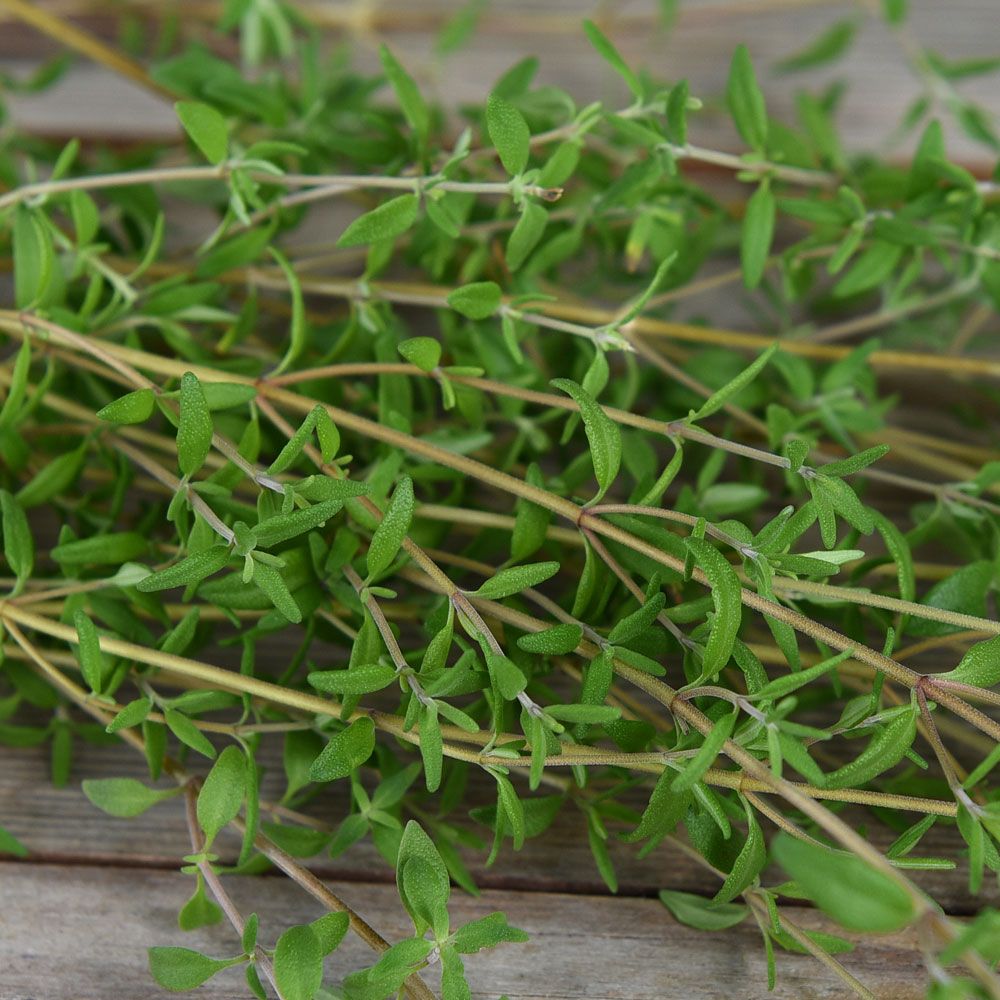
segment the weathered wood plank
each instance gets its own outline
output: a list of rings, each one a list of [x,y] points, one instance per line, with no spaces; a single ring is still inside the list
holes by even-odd
[[[846,989],[809,956],[781,954],[778,959],[778,988],[768,995],[763,951],[756,927],[750,923],[720,935],[697,932],[676,923],[655,900],[490,891],[478,900],[457,894],[451,908],[456,925],[499,909],[531,934],[531,942],[469,957],[465,963],[477,999],[506,993],[512,1000],[659,1000],[666,998],[843,998]],[[224,925],[185,934],[176,928],[175,913],[190,891],[190,879],[179,874],[79,866],[1,864],[0,869],[0,994],[7,1000],[96,1000],[113,996],[144,1000],[165,996],[146,972],[145,949],[152,945],[183,945],[221,956],[239,951],[233,933]],[[904,933],[868,940],[843,959],[846,966],[882,1000],[922,997],[924,976],[914,933]],[[243,913],[258,912],[262,919],[261,942],[269,946],[286,925],[320,916],[319,906],[287,880],[257,877],[226,880]],[[392,942],[407,935],[407,923],[392,886],[354,883],[332,885]],[[330,982],[371,960],[371,952],[351,936],[327,963]],[[227,970],[197,992],[207,1000],[247,996],[240,972]],[[795,919],[809,929],[829,929],[821,917],[804,910]]]
[[[652,2],[630,3],[616,16],[614,4],[600,5],[603,22],[629,61],[667,79],[689,78],[694,94],[714,98],[724,87],[732,50],[740,41],[748,44],[764,81],[772,113],[788,121],[794,117],[794,92],[803,85],[818,86],[838,78],[851,81],[839,118],[850,148],[880,148],[908,105],[921,90],[898,45],[883,24],[868,20],[846,59],[832,67],[791,75],[774,74],[775,64],[851,13],[847,4],[723,3],[713,0],[683,0],[677,25],[670,35],[651,29]],[[375,27],[422,79],[423,83],[450,107],[483,99],[496,77],[527,54],[543,56],[539,80],[567,88],[580,105],[599,98],[618,105],[628,102],[620,81],[603,67],[574,23],[597,6],[560,3],[496,5],[467,46],[443,62],[432,55],[436,35],[427,22],[439,24],[462,4],[455,0],[435,6],[443,15],[429,18],[401,5],[379,5]],[[11,98],[13,120],[55,135],[93,134],[121,138],[177,134],[170,105],[90,64],[80,63],[57,87],[41,95]],[[993,0],[955,0],[947,5],[918,0],[912,3],[911,25],[917,39],[950,59],[996,55],[996,7]],[[16,73],[28,73],[38,53],[38,42],[26,29],[0,24],[0,53]],[[708,111],[698,116],[690,140],[706,146],[739,147],[725,115]],[[949,126],[953,156],[987,168],[992,160],[986,150]],[[995,111],[1000,110],[993,77],[961,82],[958,90]],[[354,47],[358,65],[374,72],[378,64],[372,36],[362,36]]]
[[[40,859],[105,862],[164,868],[174,867],[189,848],[182,803],[172,799],[131,820],[115,819],[97,811],[83,796],[78,783],[85,778],[124,776],[146,779],[143,762],[137,755],[116,746],[77,745],[72,785],[60,790],[49,783],[45,753],[41,748],[18,750],[0,747],[0,823],[21,839]],[[519,854],[506,849],[492,868],[483,867],[487,851],[461,850],[478,884],[496,888],[599,893],[606,891],[590,855],[586,830],[577,811],[565,808],[545,835],[530,841]],[[719,886],[716,878],[667,845],[640,861],[635,847],[612,837],[609,845],[623,895],[648,896],[663,888],[713,894]],[[969,897],[964,863],[955,871],[912,872],[914,879],[951,913],[968,913],[986,904],[1000,904],[1000,892],[990,884],[979,898]],[[392,871],[367,839],[336,859],[321,856],[310,861],[310,867],[326,877],[390,880]],[[335,824],[347,813],[346,784],[334,783],[306,808],[310,814]],[[916,853],[958,857],[963,848],[953,828],[942,824],[934,827]],[[265,767],[264,798],[278,799],[284,784],[274,742],[262,756]],[[487,801],[492,789],[474,780],[470,791],[471,805]],[[871,839],[885,847],[891,836],[880,830]],[[482,835],[489,832],[468,820],[468,825]]]

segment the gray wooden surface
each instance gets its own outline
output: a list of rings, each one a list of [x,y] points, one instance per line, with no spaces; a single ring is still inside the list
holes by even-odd
[[[116,748],[80,745],[70,786],[57,790],[48,784],[45,750],[0,748],[0,824],[22,838],[32,853],[26,860],[0,863],[0,1000],[75,1000],[164,996],[147,975],[145,949],[153,945],[186,945],[220,957],[239,950],[226,925],[186,934],[176,928],[176,913],[192,889],[192,878],[179,874],[180,859],[189,849],[180,799],[173,799],[132,820],[113,819],[92,808],[78,788],[84,777],[143,776],[136,754]],[[466,854],[483,894],[477,900],[456,889],[453,899],[455,921],[465,921],[499,909],[532,934],[531,942],[468,958],[467,964],[476,997],[561,1000],[629,998],[845,997],[844,987],[811,957],[780,953],[778,991],[768,995],[761,937],[752,920],[722,935],[695,931],[676,923],[654,897],[660,887],[712,894],[719,884],[682,855],[665,847],[641,864],[632,848],[617,842],[611,845],[623,883],[618,897],[609,895],[597,877],[582,828],[569,813],[543,837],[529,842],[520,854],[505,852],[493,868],[484,870],[480,853]],[[321,858],[309,865],[392,942],[406,935],[406,919],[396,896],[392,872],[371,848],[362,844],[335,860]],[[922,997],[926,976],[913,933],[864,940],[842,962],[881,999]],[[228,877],[227,885],[244,912],[259,911],[269,944],[283,927],[319,916],[317,904],[282,876]],[[924,883],[951,912],[968,911],[964,871],[936,873]],[[364,946],[353,940],[327,966],[331,981],[367,961]],[[215,998],[246,997],[239,974],[227,971],[198,993]],[[807,907],[790,910],[801,927],[836,931],[832,924]],[[343,809],[337,786],[310,811],[335,817]],[[224,835],[216,845],[222,858],[232,857],[238,843]],[[921,850],[943,849],[942,841],[931,836]]]
[[[785,75],[773,72],[776,62],[804,47],[834,22],[859,13],[860,3],[827,0],[680,0],[678,21],[669,35],[654,28],[653,2],[609,3],[572,0],[494,0],[478,31],[464,48],[443,60],[432,58],[436,29],[446,13],[462,6],[458,0],[432,4],[389,1],[370,5],[377,33],[334,33],[350,44],[357,63],[375,72],[378,41],[387,41],[433,94],[453,108],[465,101],[482,101],[499,75],[525,55],[540,56],[539,81],[566,87],[580,106],[597,98],[619,107],[630,102],[623,86],[594,53],[576,23],[584,16],[597,16],[630,63],[666,80],[690,79],[693,94],[712,100],[723,91],[733,47],[745,41],[764,81],[770,108],[779,118],[792,120],[794,91],[803,86],[817,87],[837,78],[851,81],[838,121],[851,148],[883,149],[887,135],[922,88],[885,24],[868,16],[850,53],[832,67]],[[40,131],[61,136],[90,133],[121,138],[177,134],[170,103],[81,60],[56,88],[41,95],[11,98],[12,119]],[[995,56],[1000,48],[1000,8],[995,0],[910,0],[913,36],[949,59]],[[0,20],[0,57],[15,73],[27,73],[45,48],[32,30]],[[693,119],[690,141],[705,146],[740,149],[727,118],[710,107]],[[984,170],[993,166],[987,151],[948,125],[952,155]],[[997,75],[958,82],[958,91],[998,110]],[[335,19],[358,4],[326,0],[310,6]],[[139,9],[162,9],[163,4],[145,3]],[[107,20],[86,22],[107,30]],[[73,10],[81,4],[51,4]]]
[[[725,940],[678,925],[658,902],[651,899],[490,890],[477,899],[458,894],[451,909],[456,922],[473,919],[498,909],[531,934],[531,941],[467,957],[466,966],[476,1000],[507,994],[511,1000],[727,1000],[770,996],[790,1000],[843,997],[845,992],[808,956],[781,954],[777,991],[766,993],[766,972],[759,931],[750,923],[728,932]],[[7,1000],[129,998],[133,1000],[166,996],[145,973],[144,949],[152,944],[194,946],[220,957],[240,951],[230,932],[222,925],[186,935],[175,927],[175,913],[190,892],[190,879],[170,872],[75,865],[0,864],[3,905],[0,915],[0,996]],[[915,936],[910,932],[867,941],[844,963],[882,999],[923,996]],[[247,912],[260,911],[263,943],[273,947],[273,928],[319,916],[322,911],[291,884],[280,878],[230,879],[234,900]],[[392,941],[406,935],[406,917],[391,886],[359,880],[330,884]],[[329,982],[370,961],[372,953],[351,936],[327,962]],[[196,993],[212,1000],[248,996],[240,972],[227,969]],[[817,915],[804,910],[799,921],[808,929],[830,929]]]

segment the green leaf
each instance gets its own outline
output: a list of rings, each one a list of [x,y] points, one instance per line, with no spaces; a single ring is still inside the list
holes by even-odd
[[[375,748],[375,728],[371,718],[361,717],[333,737],[313,763],[310,769],[310,780],[318,782],[334,781],[347,776],[370,757]]]
[[[248,385],[235,382],[202,382],[201,384],[208,408],[212,412],[234,408],[242,406],[256,398],[258,390],[252,385]]]
[[[527,680],[523,672],[507,657],[501,654],[489,652],[486,657],[490,672],[503,698],[511,701],[527,687]]]
[[[97,630],[90,618],[81,610],[74,613],[74,625],[79,639],[78,648],[81,670],[84,679],[90,688],[95,694],[99,694],[102,689],[105,670],[104,658],[100,646]]]
[[[367,555],[368,580],[376,578],[386,570],[396,558],[409,530],[415,505],[412,480],[407,476],[403,476],[398,483],[381,521],[373,534]]]
[[[427,106],[414,81],[385,44],[380,47],[381,62],[387,77],[395,92],[403,113],[420,141],[426,140],[430,125],[430,116]]]
[[[193,373],[185,372],[182,378],[180,392],[180,416],[177,433],[178,466],[185,477],[190,477],[201,467],[211,447],[213,432],[212,419],[199,381]]]
[[[395,681],[398,676],[396,669],[388,665],[374,663],[350,667],[350,669],[310,673],[307,679],[313,687],[326,693],[346,695],[366,694],[383,689]]]
[[[745,286],[749,288],[756,288],[763,277],[769,257],[774,234],[776,217],[776,202],[769,183],[765,178],[748,201],[741,232],[741,260]]]
[[[887,281],[902,256],[904,248],[897,244],[876,240],[861,254],[834,287],[832,293],[834,297],[842,298],[858,294],[873,289]]]
[[[259,929],[259,918],[256,913],[252,913],[246,920],[243,932],[241,938],[241,944],[245,953],[252,954],[256,947]]]
[[[430,924],[423,914],[419,906],[415,906],[406,889],[405,871],[412,862],[422,862],[423,866],[420,870],[421,881],[429,882],[433,881],[437,894],[447,900],[447,888],[449,884],[448,870],[436,846],[416,820],[408,820],[400,842],[396,863],[396,879],[399,896],[419,933]]]
[[[909,545],[899,528],[883,515],[877,512],[873,514],[874,523],[896,565],[900,597],[904,600],[913,601],[916,593],[916,586],[912,555]]]
[[[643,96],[642,86],[636,74],[628,67],[613,44],[595,23],[589,20],[584,20],[583,24],[584,30],[591,44],[604,61],[622,78],[628,88],[637,100],[641,100]]]
[[[324,954],[316,934],[310,925],[298,925],[289,928],[281,934],[276,944],[273,961],[276,984],[283,1000],[313,1000],[322,983]]]
[[[3,404],[0,408],[0,431],[14,425],[21,412],[22,404],[26,395],[32,357],[31,340],[29,336],[25,335],[16,357],[7,390],[7,394]]]
[[[300,282],[294,269],[285,256],[271,246],[269,250],[272,257],[278,264],[288,285],[291,298],[291,314],[287,349],[274,373],[276,375],[284,371],[302,355],[307,345],[308,333],[304,301]]]
[[[152,707],[152,701],[147,697],[142,697],[131,702],[124,706],[106,726],[106,732],[112,733],[141,724],[147,717]]]
[[[273,566],[254,558],[253,563],[253,582],[267,597],[275,607],[289,621],[295,623],[302,621],[302,612],[291,593],[288,585],[278,569]]]
[[[570,395],[579,407],[590,448],[592,462],[599,489],[589,504],[598,503],[614,481],[619,471],[622,453],[621,433],[618,427],[588,392],[576,383],[566,379],[553,379],[550,384]]]
[[[638,609],[616,623],[608,635],[608,641],[613,644],[621,644],[629,642],[646,633],[664,607],[666,602],[665,595],[658,593],[644,602]]]
[[[712,765],[732,733],[739,714],[738,709],[726,715],[716,722],[697,753],[674,779],[672,788],[675,793],[681,793],[693,789],[694,785],[700,780]]]
[[[426,787],[429,792],[437,791],[441,783],[443,763],[443,744],[439,721],[437,704],[433,703],[423,705],[420,715],[420,751],[423,762]]]
[[[347,1000],[379,1000],[395,995],[406,979],[427,957],[434,946],[432,941],[421,938],[407,938],[397,943],[381,954],[378,961],[372,968],[349,974],[344,980],[344,993]]]
[[[908,707],[896,715],[873,737],[866,748],[854,760],[827,774],[827,787],[833,788],[858,787],[893,767],[901,761],[912,744],[916,733],[916,712]]]
[[[338,948],[350,927],[350,919],[348,914],[343,912],[330,912],[316,919],[309,925],[316,937],[323,955],[328,955]]]
[[[17,857],[26,857],[29,853],[28,848],[4,828],[0,827],[0,854],[8,854]]]
[[[111,402],[98,411],[96,415],[100,419],[114,424],[127,425],[142,423],[152,415],[155,404],[155,391],[150,388],[143,388],[129,393]]]
[[[692,422],[700,420],[717,412],[755,378],[767,364],[778,348],[778,344],[772,344],[745,369],[728,383],[712,394],[698,410],[689,415],[688,420]]]
[[[470,922],[454,932],[453,941],[455,949],[462,954],[473,954],[507,942],[524,942],[529,940],[529,935],[521,929],[510,926],[504,913],[496,912]]]
[[[29,309],[44,303],[53,284],[53,277],[56,261],[49,231],[43,226],[35,212],[19,204],[15,210],[12,235],[14,271],[14,304],[17,309]]]
[[[727,87],[727,102],[735,124],[745,142],[756,152],[764,153],[768,138],[768,121],[765,100],[758,83],[747,47],[741,44],[736,49],[732,59]]]
[[[514,851],[522,849],[526,834],[525,815],[523,807],[510,780],[498,772],[494,772],[494,777],[497,783],[498,797],[499,804],[509,824],[512,836]]]
[[[83,466],[87,453],[86,441],[74,450],[67,452],[48,462],[35,477],[15,495],[21,507],[27,509],[47,502],[68,493],[70,487],[76,480]]]
[[[748,823],[748,834],[743,846],[736,858],[731,870],[713,901],[717,903],[729,903],[753,883],[764,866],[767,854],[762,831],[752,808],[742,799]]]
[[[228,126],[224,117],[214,108],[202,102],[175,102],[175,111],[186,133],[210,163],[217,165],[225,160],[228,150]]]
[[[130,818],[141,814],[157,803],[178,795],[183,791],[179,786],[165,789],[152,789],[137,780],[128,778],[113,778],[109,779],[86,779],[81,783],[82,790],[89,801],[98,808],[115,817]]]
[[[856,21],[845,19],[833,24],[811,43],[800,51],[781,60],[775,68],[780,72],[790,72],[815,67],[833,61],[847,50],[853,40],[856,29]]]
[[[505,253],[507,266],[512,272],[520,268],[541,239],[548,220],[548,214],[542,206],[533,201],[526,201],[523,206],[521,215],[508,240]]]
[[[212,760],[216,755],[215,749],[209,740],[189,717],[175,709],[165,709],[164,718],[167,726],[179,741],[202,755]]]
[[[478,320],[486,319],[494,314],[499,306],[502,298],[502,292],[498,284],[491,281],[483,281],[462,286],[451,292],[447,297],[447,302],[450,307],[469,319]]]
[[[318,404],[307,414],[300,426],[283,447],[276,458],[268,468],[268,474],[273,476],[283,472],[290,467],[302,452],[319,420],[323,407]]]
[[[99,211],[93,199],[84,190],[72,190],[69,195],[70,212],[73,222],[78,247],[88,246],[94,239],[99,229],[100,221]]]
[[[258,548],[269,548],[322,526],[343,508],[343,499],[337,498],[297,510],[289,514],[278,514],[263,521],[254,528],[254,534]]]
[[[420,934],[428,928],[432,928],[436,937],[443,938],[447,936],[449,927],[447,904],[450,894],[450,881],[447,874],[442,874],[440,867],[420,856],[414,856],[407,859],[403,865],[401,882],[410,912],[418,918],[414,920],[416,932]]]
[[[441,343],[434,338],[422,336],[408,339],[401,342],[397,348],[400,354],[408,361],[423,371],[428,373],[432,372],[438,367],[441,357]]]
[[[749,908],[744,905],[729,903],[716,903],[692,893],[672,890],[660,890],[659,899],[679,922],[697,929],[707,931],[725,930],[742,922],[749,914]]]
[[[662,840],[664,836],[671,832],[685,815],[692,800],[691,793],[677,793],[671,788],[677,772],[666,768],[658,778],[649,801],[635,830],[628,834],[624,834],[621,839],[627,842],[633,842],[649,839],[651,847]]]
[[[957,667],[949,671],[930,676],[932,680],[945,679],[984,688],[989,688],[1000,682],[1000,635],[976,644],[965,653]]]
[[[111,534],[100,534],[55,546],[50,552],[51,557],[62,564],[83,565],[114,564],[120,565],[131,561],[146,552],[149,546],[149,540],[136,532],[122,532]]]
[[[827,658],[811,667],[773,680],[751,694],[746,695],[748,700],[775,700],[784,697],[798,689],[809,684],[828,673],[841,663],[851,657],[853,650],[848,649],[834,656]]]
[[[568,140],[559,144],[543,167],[537,182],[544,187],[558,187],[562,185],[572,176],[576,169],[580,158],[580,140]]]
[[[12,592],[11,596],[16,596],[32,573],[34,566],[34,544],[29,523],[23,509],[15,498],[6,490],[0,489],[0,528],[2,528],[4,557],[10,569],[17,577],[17,584]]]
[[[880,459],[891,450],[890,446],[884,444],[875,446],[849,458],[839,461],[827,463],[822,466],[822,473],[827,476],[840,477],[851,475],[867,467]]]
[[[555,575],[560,569],[559,563],[550,561],[510,567],[502,569],[473,592],[477,597],[495,600],[507,597],[533,587]]]
[[[323,461],[327,463],[331,462],[338,453],[340,445],[340,434],[329,413],[325,408],[321,406],[317,408],[316,432]],[[365,489],[363,484],[348,484],[349,487],[364,493]]]
[[[551,515],[548,510],[524,498],[518,498],[515,508],[515,522],[511,537],[511,559],[515,562],[520,562],[530,556],[544,544]],[[545,481],[536,464],[530,464],[525,476],[526,483],[545,489]]]
[[[703,671],[706,676],[714,676],[729,662],[740,627],[742,617],[741,588],[739,579],[732,567],[719,551],[704,539],[686,538],[685,544],[708,579],[715,612],[703,657]]]
[[[207,549],[191,554],[172,566],[148,576],[138,582],[135,587],[142,592],[152,592],[195,584],[225,567],[230,560],[233,551],[226,545],[214,545]]]
[[[980,616],[987,615],[986,596],[992,585],[994,571],[992,563],[983,558],[969,563],[934,585],[921,599],[922,604],[935,608]],[[957,631],[959,627],[945,623],[926,620],[914,617],[907,626],[909,632],[915,635],[941,635]]]
[[[222,970],[246,961],[243,956],[229,959],[214,959],[190,949],[178,947],[150,947],[148,951],[150,972],[157,983],[172,992],[182,992],[194,989]]]
[[[906,890],[896,881],[873,869],[863,860],[780,833],[772,844],[772,853],[776,861],[820,909],[847,929],[865,932],[881,933],[899,930],[912,922],[916,915],[914,904]]]
[[[198,794],[196,811],[199,824],[206,835],[205,850],[210,846],[216,836],[238,813],[246,793],[247,777],[246,764],[243,752],[234,744],[223,749],[213,765]]]
[[[420,199],[414,194],[403,194],[382,204],[354,220],[341,234],[337,242],[337,247],[350,247],[363,246],[367,243],[378,243],[401,236],[417,221],[417,211],[420,206]]]
[[[518,647],[526,652],[544,655],[563,655],[574,651],[579,645],[582,639],[583,633],[581,626],[573,623],[563,623],[538,632],[525,635],[518,638],[517,643]]]
[[[390,200],[356,219],[346,228],[337,241],[337,247],[352,247],[394,239],[409,230],[416,221],[419,207],[419,198],[413,194],[406,194]]]
[[[569,704],[565,705],[551,705],[546,708],[546,714],[559,721],[577,724],[605,724],[619,719],[621,715],[621,710],[611,706],[583,704]]]
[[[198,871],[195,891],[185,903],[178,914],[178,925],[181,930],[190,931],[220,923],[224,917],[222,909],[208,897],[202,874]]]
[[[486,106],[486,121],[488,133],[506,171],[513,176],[521,174],[527,166],[530,149],[530,130],[522,114],[512,105],[496,94],[491,94],[488,98]]]

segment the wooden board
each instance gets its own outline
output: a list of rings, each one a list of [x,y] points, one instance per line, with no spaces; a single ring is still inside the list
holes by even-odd
[[[0,995],[1,1000],[163,996],[146,972],[145,948],[158,944],[185,944],[222,956],[233,949],[233,936],[224,926],[185,935],[176,929],[176,913],[191,889],[191,879],[176,872],[189,845],[180,800],[173,799],[132,820],[117,820],[99,813],[83,797],[77,781],[87,777],[142,776],[141,761],[119,747],[78,746],[71,786],[60,790],[49,786],[43,749],[0,749],[0,823],[23,839],[32,852],[27,860],[0,864]],[[478,900],[455,890],[455,919],[465,921],[499,908],[533,935],[530,944],[469,960],[476,997],[567,998],[766,997],[766,973],[759,933],[752,922],[721,935],[697,932],[675,923],[654,897],[660,887],[712,894],[718,883],[682,855],[665,847],[643,863],[626,844],[611,844],[623,884],[617,898],[607,894],[594,869],[582,829],[569,812],[517,856],[507,852],[493,869],[483,870],[481,854],[466,852],[467,859],[484,893]],[[392,872],[369,845],[359,845],[337,860],[319,859],[309,865],[392,941],[406,935],[406,922],[396,897]],[[865,941],[844,964],[880,997],[922,997],[924,973],[914,936],[905,934]],[[265,918],[270,940],[290,923],[318,916],[317,904],[280,875],[227,879],[238,905]],[[844,997],[842,985],[808,956],[781,955],[778,997]],[[927,886],[954,912],[968,909],[963,872],[934,873]],[[227,972],[199,994],[208,997],[243,997],[239,975]],[[329,964],[333,978],[365,962],[364,948],[355,942]],[[806,928],[836,930],[808,908],[795,908],[794,919]],[[335,785],[314,811],[335,818],[344,807]],[[224,835],[217,846],[224,859],[234,856],[236,839]],[[281,785],[272,775],[265,783],[265,794]]]
[[[135,753],[119,747],[77,744],[72,785],[58,790],[49,783],[45,754],[38,749],[16,750],[0,747],[0,824],[22,839],[39,861],[125,863],[157,868],[173,868],[189,847],[182,802],[170,799],[135,819],[117,820],[99,813],[83,796],[78,782],[93,777],[132,777],[147,781],[143,762]],[[461,854],[481,887],[531,891],[598,893],[607,892],[590,854],[585,826],[576,810],[567,806],[544,835],[531,841],[516,855],[508,846],[492,868],[483,866],[487,851],[463,850]],[[659,889],[676,889],[710,895],[719,889],[719,879],[666,845],[642,861],[636,848],[612,836],[609,847],[619,879],[620,895],[654,896]],[[957,870],[908,873],[951,914],[971,913],[986,904],[1000,905],[1000,889],[988,882],[979,898],[969,896],[964,862]],[[310,860],[310,867],[323,877],[393,880],[393,872],[368,840],[335,859],[323,856]],[[330,786],[306,808],[310,814],[335,824],[347,813],[346,786],[343,782]],[[963,848],[952,823],[934,826],[915,854],[960,857]],[[266,773],[262,796],[276,801],[284,788],[277,742],[271,740],[262,757]],[[470,794],[471,803],[492,801],[493,789],[473,778]],[[884,848],[892,839],[885,830],[876,828],[872,840]],[[484,837],[489,831],[468,819],[467,825]],[[219,846],[223,856],[232,859],[224,844]],[[451,818],[462,821],[461,811]]]
[[[454,0],[429,6],[394,2],[371,4],[378,34],[347,35],[341,28],[330,36],[350,42],[357,65],[377,73],[377,41],[387,40],[429,91],[453,109],[468,101],[482,101],[499,75],[524,56],[541,56],[539,81],[567,88],[580,107],[597,98],[620,108],[630,102],[622,83],[597,59],[578,25],[583,16],[596,15],[631,64],[666,80],[690,79],[693,94],[712,100],[723,92],[733,48],[746,42],[763,79],[771,112],[785,121],[794,119],[794,93],[803,85],[816,89],[837,78],[851,81],[838,118],[849,147],[880,149],[908,106],[921,92],[921,85],[884,23],[868,18],[845,59],[831,67],[787,75],[774,72],[777,63],[817,38],[830,25],[857,13],[854,5],[834,0],[681,0],[676,27],[669,35],[654,28],[653,2],[582,4],[565,0],[508,0],[492,4],[479,29],[463,49],[443,60],[433,57],[436,29],[463,3]],[[169,103],[83,60],[53,89],[40,95],[10,98],[13,121],[58,136],[86,134],[124,138],[176,134],[176,122]],[[996,56],[998,46],[996,0],[912,0],[910,22],[915,38],[949,59]],[[30,29],[0,20],[0,53],[9,71],[26,76],[42,55],[56,51]],[[689,139],[698,145],[740,149],[726,115],[710,108],[694,118]],[[993,165],[989,152],[948,125],[952,155],[986,171]],[[957,90],[996,112],[1000,109],[995,76],[959,82]],[[87,26],[115,40],[114,20],[86,19]],[[329,13],[358,6],[352,3],[324,3]]]
[[[694,931],[675,922],[656,900],[488,891],[479,900],[457,894],[450,909],[457,924],[502,909],[511,923],[530,932],[531,942],[467,957],[466,966],[476,999],[506,995],[512,1000],[722,1000],[772,997],[799,1000],[843,997],[846,990],[809,956],[780,954],[778,988],[769,995],[759,931],[750,923],[728,932],[726,938]],[[103,1000],[110,997],[143,1000],[165,997],[146,972],[145,949],[152,945],[194,946],[219,957],[239,952],[233,933],[222,925],[186,934],[176,929],[175,913],[191,890],[190,879],[174,873],[74,865],[0,864],[0,995],[7,1000]],[[914,934],[908,932],[866,941],[843,963],[882,1000],[922,997],[922,971]],[[318,906],[285,879],[229,878],[231,893],[243,913],[258,911],[262,920],[261,943],[271,945],[282,927],[321,915]],[[407,935],[407,923],[392,886],[360,882],[330,884],[393,942]],[[330,982],[372,960],[370,952],[351,936],[327,963]],[[195,994],[209,1000],[247,997],[240,972],[227,969]],[[796,917],[808,929],[829,929],[823,920],[806,909]]]

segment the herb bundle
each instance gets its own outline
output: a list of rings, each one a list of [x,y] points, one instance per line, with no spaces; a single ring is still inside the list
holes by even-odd
[[[0,497],[5,578],[0,583],[0,742],[50,741],[55,780],[70,780],[74,740],[113,737],[146,757],[150,778],[89,780],[83,790],[98,809],[127,818],[181,795],[189,812],[193,895],[178,917],[186,930],[228,918],[235,930],[232,958],[153,946],[149,968],[165,988],[184,991],[235,965],[258,997],[431,997],[420,972],[439,961],[444,1000],[471,997],[463,955],[527,939],[498,913],[456,928],[447,913],[451,884],[476,891],[459,846],[499,856],[530,848],[563,809],[576,811],[602,879],[617,889],[608,838],[683,852],[719,876],[714,899],[668,890],[660,898],[678,920],[713,931],[756,920],[774,980],[776,949],[811,952],[860,997],[872,995],[837,959],[849,942],[799,927],[789,901],[808,899],[849,931],[921,930],[931,997],[999,996],[1000,914],[986,906],[963,924],[943,914],[910,873],[966,865],[972,893],[1000,872],[1000,803],[990,777],[1000,758],[1000,625],[986,610],[997,581],[1000,464],[989,447],[998,363],[980,355],[1000,296],[1000,187],[949,160],[932,99],[914,104],[901,128],[920,135],[906,163],[846,153],[834,125],[839,89],[799,95],[796,122],[772,118],[746,47],[734,52],[724,105],[747,151],[727,154],[696,145],[701,104],[683,81],[666,84],[629,66],[597,24],[581,28],[631,96],[625,107],[577,106],[570,93],[535,84],[536,60],[518,62],[457,125],[426,99],[408,68],[385,46],[377,78],[326,55],[317,35],[290,7],[253,0],[226,4],[219,30],[237,35],[248,73],[198,45],[176,44],[138,78],[174,99],[184,141],[115,150],[51,145],[9,129],[0,138],[0,250],[12,268],[11,307],[0,310]],[[345,852],[369,837],[392,868],[414,935],[391,945],[297,859]],[[243,838],[237,872],[278,866],[332,911],[314,923],[263,930],[231,902],[214,845],[227,827]],[[961,67],[924,54],[919,67],[958,123],[995,153],[998,143],[987,112],[963,99],[953,81],[990,66]],[[374,947],[374,963],[324,987],[323,962],[350,930]],[[706,293],[743,302],[758,331],[721,330],[703,313]],[[837,57],[854,32],[842,23],[788,62],[789,70]],[[279,803],[260,797],[261,753],[280,743],[287,787]],[[350,786],[350,809],[327,829],[307,813],[334,781]],[[903,404],[931,380],[944,389],[934,421],[909,424]],[[913,854],[935,824],[955,831],[949,857]],[[490,787],[491,804],[470,810],[485,839],[469,829],[468,782]],[[905,32],[904,6],[887,2],[885,18]],[[178,237],[177,219],[203,226],[198,241]],[[470,16],[449,25],[449,46],[473,25]],[[0,830],[0,849],[24,850]]]

